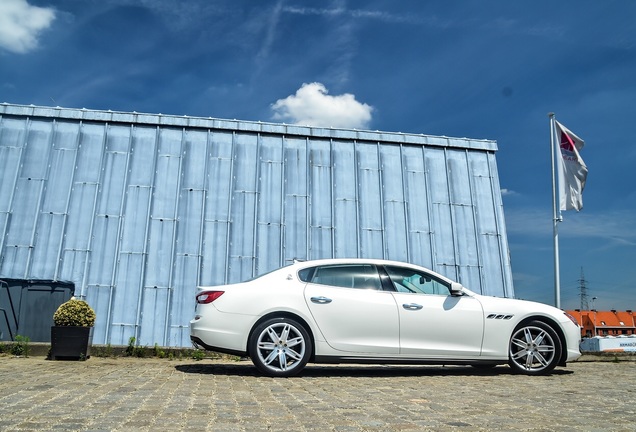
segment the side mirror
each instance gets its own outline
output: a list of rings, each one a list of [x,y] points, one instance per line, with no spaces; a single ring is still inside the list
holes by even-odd
[[[459,296],[463,295],[463,287],[460,283],[454,282],[451,283],[450,291],[452,296]]]

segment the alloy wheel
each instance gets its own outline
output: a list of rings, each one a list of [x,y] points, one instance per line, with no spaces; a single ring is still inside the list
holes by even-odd
[[[548,372],[554,368],[558,359],[557,355],[560,355],[560,347],[556,341],[556,337],[549,327],[538,323],[530,323],[532,324],[520,328],[513,334],[510,340],[510,354],[509,352],[511,366],[522,372],[532,374],[538,374]]]
[[[306,361],[305,355],[306,349],[306,342],[305,337],[300,330],[290,323],[286,322],[278,322],[269,325],[262,330],[258,336],[256,345],[257,355],[259,363],[270,372],[279,373],[291,372],[295,369],[303,366]]]

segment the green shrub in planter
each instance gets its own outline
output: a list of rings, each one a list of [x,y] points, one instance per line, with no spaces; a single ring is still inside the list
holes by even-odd
[[[70,326],[93,327],[95,322],[96,316],[94,310],[84,301],[71,298],[71,299],[59,306],[53,317],[55,326]]]
[[[73,298],[59,306],[53,317],[54,324],[51,328],[51,348],[49,357],[54,360],[61,359],[75,359],[84,360],[90,357],[90,348],[92,341],[92,328],[95,322],[96,316],[94,311],[86,302]]]

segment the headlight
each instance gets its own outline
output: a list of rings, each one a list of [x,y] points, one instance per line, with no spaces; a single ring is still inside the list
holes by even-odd
[[[576,326],[580,328],[581,326],[581,324],[579,324],[575,317],[570,314],[566,312],[564,312],[564,315],[568,317]]]

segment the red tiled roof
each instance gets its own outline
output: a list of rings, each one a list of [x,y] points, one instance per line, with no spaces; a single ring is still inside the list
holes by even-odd
[[[635,315],[632,311],[593,311],[570,310],[566,312],[575,317],[579,324],[584,327],[587,325],[600,328],[617,328],[634,329],[636,328]]]

